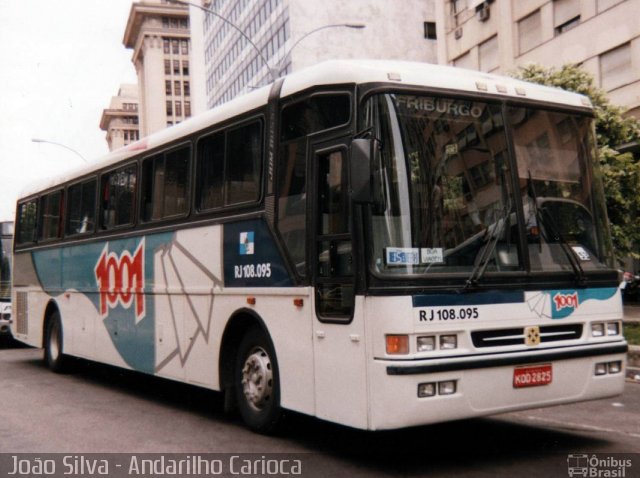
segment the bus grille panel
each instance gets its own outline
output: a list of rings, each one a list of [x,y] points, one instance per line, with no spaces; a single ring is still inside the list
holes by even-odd
[[[495,347],[506,346],[521,345],[525,344],[525,327],[521,328],[515,328],[475,331],[471,333],[473,345],[477,348]],[[561,325],[540,326],[540,342],[545,343],[570,340],[577,340],[581,338],[583,330],[583,324],[565,324]]]

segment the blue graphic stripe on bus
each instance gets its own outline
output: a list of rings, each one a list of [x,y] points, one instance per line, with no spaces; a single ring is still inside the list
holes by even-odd
[[[551,301],[552,319],[562,319],[567,317],[577,310],[580,305],[586,301],[591,300],[598,300],[602,301],[607,300],[616,295],[618,288],[612,288],[570,289],[548,291]]]
[[[165,233],[150,236],[117,240],[106,243],[97,243],[33,252],[33,260],[43,291],[54,297],[70,290],[76,290],[84,294],[94,306],[120,356],[133,369],[153,374],[155,362],[154,296],[144,292],[150,292],[154,279],[154,253],[173,241],[174,233]]]
[[[290,286],[292,282],[269,228],[263,219],[255,219],[244,221],[224,224],[224,282],[226,287],[263,287]]]
[[[485,305],[498,304],[520,303],[524,302],[524,291],[484,291],[481,292],[422,295],[412,297],[413,307],[457,306]]]

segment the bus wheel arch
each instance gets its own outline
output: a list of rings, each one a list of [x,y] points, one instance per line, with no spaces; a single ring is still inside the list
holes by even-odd
[[[225,410],[237,408],[245,423],[252,430],[263,433],[270,433],[275,431],[282,415],[280,406],[279,373],[275,348],[263,320],[253,311],[244,309],[236,312],[230,319],[223,335],[220,364],[220,379],[221,387],[225,394]]]
[[[47,305],[44,316],[42,345],[44,349],[44,361],[49,369],[57,373],[63,373],[67,371],[68,367],[68,358],[64,353],[64,333],[59,309],[55,301],[51,300]]]

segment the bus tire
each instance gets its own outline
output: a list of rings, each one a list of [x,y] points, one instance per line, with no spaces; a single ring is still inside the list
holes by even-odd
[[[65,373],[68,369],[68,358],[64,354],[64,337],[62,325],[59,312],[55,311],[51,315],[46,324],[45,332],[44,351],[44,360],[49,369],[56,373]]]
[[[240,343],[236,359],[235,374],[235,389],[237,405],[243,420],[250,430],[267,434],[275,432],[281,420],[282,412],[280,405],[279,374],[275,352],[270,341],[261,329],[254,327],[247,331]]]

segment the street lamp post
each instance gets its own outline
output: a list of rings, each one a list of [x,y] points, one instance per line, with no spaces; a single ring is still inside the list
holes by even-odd
[[[245,34],[243,30],[223,16],[219,14],[211,9],[186,0],[170,0],[171,2],[195,7],[220,19],[227,24],[240,33],[245,40],[252,46],[267,68],[269,72],[272,82],[279,78],[283,67],[283,64],[290,55],[294,48],[304,39],[318,31],[330,28],[340,28],[363,29],[367,26],[363,24],[331,24],[322,26],[309,31],[296,41],[292,46],[285,54],[275,69],[270,67],[268,62],[257,45]]]
[[[39,138],[32,138],[31,141],[35,143],[46,143],[56,145],[64,148],[72,152],[78,156],[86,163],[88,163],[88,161],[79,152],[72,148],[68,146],[61,143],[56,142],[43,139]]]

